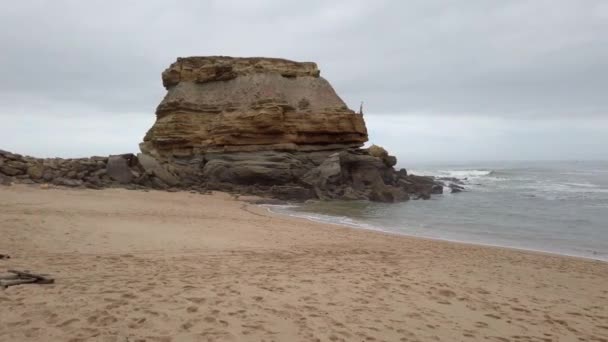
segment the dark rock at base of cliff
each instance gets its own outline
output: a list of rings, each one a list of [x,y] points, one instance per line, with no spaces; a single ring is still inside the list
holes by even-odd
[[[443,194],[443,185],[441,184],[434,184],[431,188],[431,193],[434,194]]]
[[[443,186],[430,177],[408,176],[405,170],[396,171],[386,162],[387,156],[382,148],[375,147],[373,156],[368,149],[349,149],[340,151],[294,152],[266,151],[260,152],[211,154],[205,155],[206,163],[202,166],[204,178],[211,188],[225,191],[252,194],[283,199],[300,200],[313,199],[330,200],[334,199],[357,200],[368,200],[384,202],[396,202],[419,198],[428,199],[433,194],[443,193]]]
[[[27,169],[27,173],[29,177],[33,180],[38,180],[42,178],[44,174],[44,168],[42,164],[43,163],[32,163]]]
[[[129,166],[129,161],[135,156],[131,155],[119,155],[117,156],[110,156],[107,163],[106,168],[106,174],[112,179],[122,184],[126,184],[131,183],[134,177],[132,172]]]
[[[275,185],[270,188],[270,193],[271,197],[281,200],[302,201],[312,198],[314,198],[314,194],[311,189],[300,186],[294,185]]]
[[[380,202],[385,202],[389,203],[406,201],[410,199],[408,194],[400,188],[391,186],[385,186],[378,186],[372,189],[369,198],[370,200]]]
[[[14,162],[8,162],[3,165],[0,165],[0,173],[2,173],[8,176],[15,176],[20,175],[24,173],[24,171],[20,169],[14,167]]]
[[[451,189],[451,193],[457,193],[461,192],[465,190],[465,188],[459,185],[455,184],[452,183],[447,186]]]
[[[141,153],[137,155],[137,160],[142,170],[148,175],[154,177],[158,179],[163,183],[170,186],[176,186],[180,182],[178,178],[165,167],[164,167],[154,158],[145,154]],[[155,183],[160,184],[159,181]]]
[[[83,186],[83,182],[84,181],[65,178],[57,178],[52,181],[52,184],[60,186],[73,187],[78,187]]]
[[[5,186],[10,186],[12,183],[12,178],[9,177],[5,175],[1,174],[0,175],[0,185]]]
[[[355,149],[301,152],[269,151],[218,153],[209,153],[199,158],[179,160],[172,163],[162,163],[147,154],[130,154],[74,159],[37,159],[3,151],[0,156],[0,184],[8,185],[14,182],[24,184],[49,183],[60,186],[99,189],[111,187],[121,187],[129,189],[154,189],[172,191],[179,189],[198,191],[216,190],[242,194],[249,194],[282,200],[303,201],[310,199],[331,200],[335,199],[389,202],[405,201],[409,199],[428,199],[433,194],[441,194],[444,185],[431,177],[408,175],[405,169],[394,171],[390,157],[383,148],[377,147],[370,149]],[[463,191],[462,187],[450,183],[451,192]]]

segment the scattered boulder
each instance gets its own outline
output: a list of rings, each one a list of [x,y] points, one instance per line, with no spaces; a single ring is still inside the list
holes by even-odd
[[[129,160],[121,155],[116,156],[110,156],[107,163],[106,168],[106,174],[112,179],[117,181],[122,184],[126,184],[130,183],[133,179],[133,175],[129,166]],[[69,178],[74,178],[73,176]]]
[[[159,161],[152,157],[143,153],[139,153],[137,157],[138,162],[144,172],[159,179],[160,181],[159,183],[157,180],[156,184],[162,184],[166,185],[175,186],[179,183],[179,179],[174,175],[168,171],[165,167],[161,165]]]
[[[367,150],[369,155],[373,156],[374,157],[382,159],[388,156],[388,153],[384,148],[377,145],[371,145]]]
[[[29,175],[31,179],[36,180],[41,179],[44,171],[44,168],[41,163],[34,163],[36,164],[31,164],[27,169],[27,174]]]
[[[0,185],[6,186],[10,186],[12,183],[12,179],[9,177],[0,173]]]
[[[58,177],[58,174],[51,169],[48,169],[43,171],[42,178],[44,181],[49,182]]]
[[[79,180],[70,179],[66,178],[61,178],[61,177],[53,180],[53,184],[56,185],[60,186],[73,187],[79,187],[83,185],[83,181]]]
[[[452,183],[447,186],[451,189],[451,193],[457,193],[461,192],[465,190],[465,188],[459,185]]]
[[[433,184],[431,187],[431,193],[434,194],[443,194],[443,185],[441,184]]]
[[[380,159],[384,162],[387,167],[392,167],[396,165],[397,161],[396,157],[394,156],[390,156],[386,150],[384,148],[377,145],[371,145],[367,150],[368,154],[372,156]]]
[[[397,158],[394,156],[390,156],[390,155],[386,157],[383,160],[388,167],[392,167],[396,165],[397,161]]]
[[[154,178],[151,179],[151,187],[155,189],[164,190],[165,190],[169,189],[169,185],[166,184],[162,179],[154,177]]]
[[[8,176],[15,176],[23,174],[23,171],[12,166],[8,163],[3,164],[5,165],[0,165],[0,173],[2,173]]]

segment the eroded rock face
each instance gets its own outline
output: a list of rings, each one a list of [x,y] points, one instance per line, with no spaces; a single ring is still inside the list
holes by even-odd
[[[292,151],[308,151],[331,150],[362,146],[367,140],[367,131],[362,116],[349,109],[326,80],[322,78],[315,63],[301,63],[280,59],[258,58],[204,57],[180,58],[163,72],[163,83],[169,91],[156,110],[157,120],[140,145],[142,152],[164,161],[187,158],[215,152]]]

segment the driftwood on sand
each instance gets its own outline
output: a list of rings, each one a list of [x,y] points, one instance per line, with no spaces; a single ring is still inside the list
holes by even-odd
[[[4,275],[0,275],[0,288],[4,289],[10,286],[33,283],[40,284],[50,284],[54,283],[54,279],[45,274],[37,274],[26,271],[9,270],[8,272],[12,274]]]

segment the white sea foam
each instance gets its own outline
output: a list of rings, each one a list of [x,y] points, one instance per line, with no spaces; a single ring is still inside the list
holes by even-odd
[[[322,223],[326,223],[350,227],[384,232],[388,232],[390,231],[359,221],[355,220],[345,216],[335,216],[306,212],[298,212],[289,209],[297,208],[297,205],[261,205],[271,212],[299,218],[303,218],[312,221]]]
[[[608,189],[599,187],[599,186],[589,183],[561,183],[558,182],[554,183],[543,183],[531,186],[533,190],[554,193],[582,193],[580,194],[589,193],[608,193]]]
[[[491,170],[443,170],[439,172],[446,174],[448,177],[463,178],[474,178],[486,176],[491,175],[493,171]]]
[[[411,170],[410,173],[412,174],[425,176],[446,177],[450,177],[462,179],[467,178],[477,178],[487,176],[492,174],[493,170],[478,170],[472,169],[474,170]]]
[[[591,188],[597,188],[598,186],[594,184],[590,183],[562,183],[565,185],[574,187]]]

